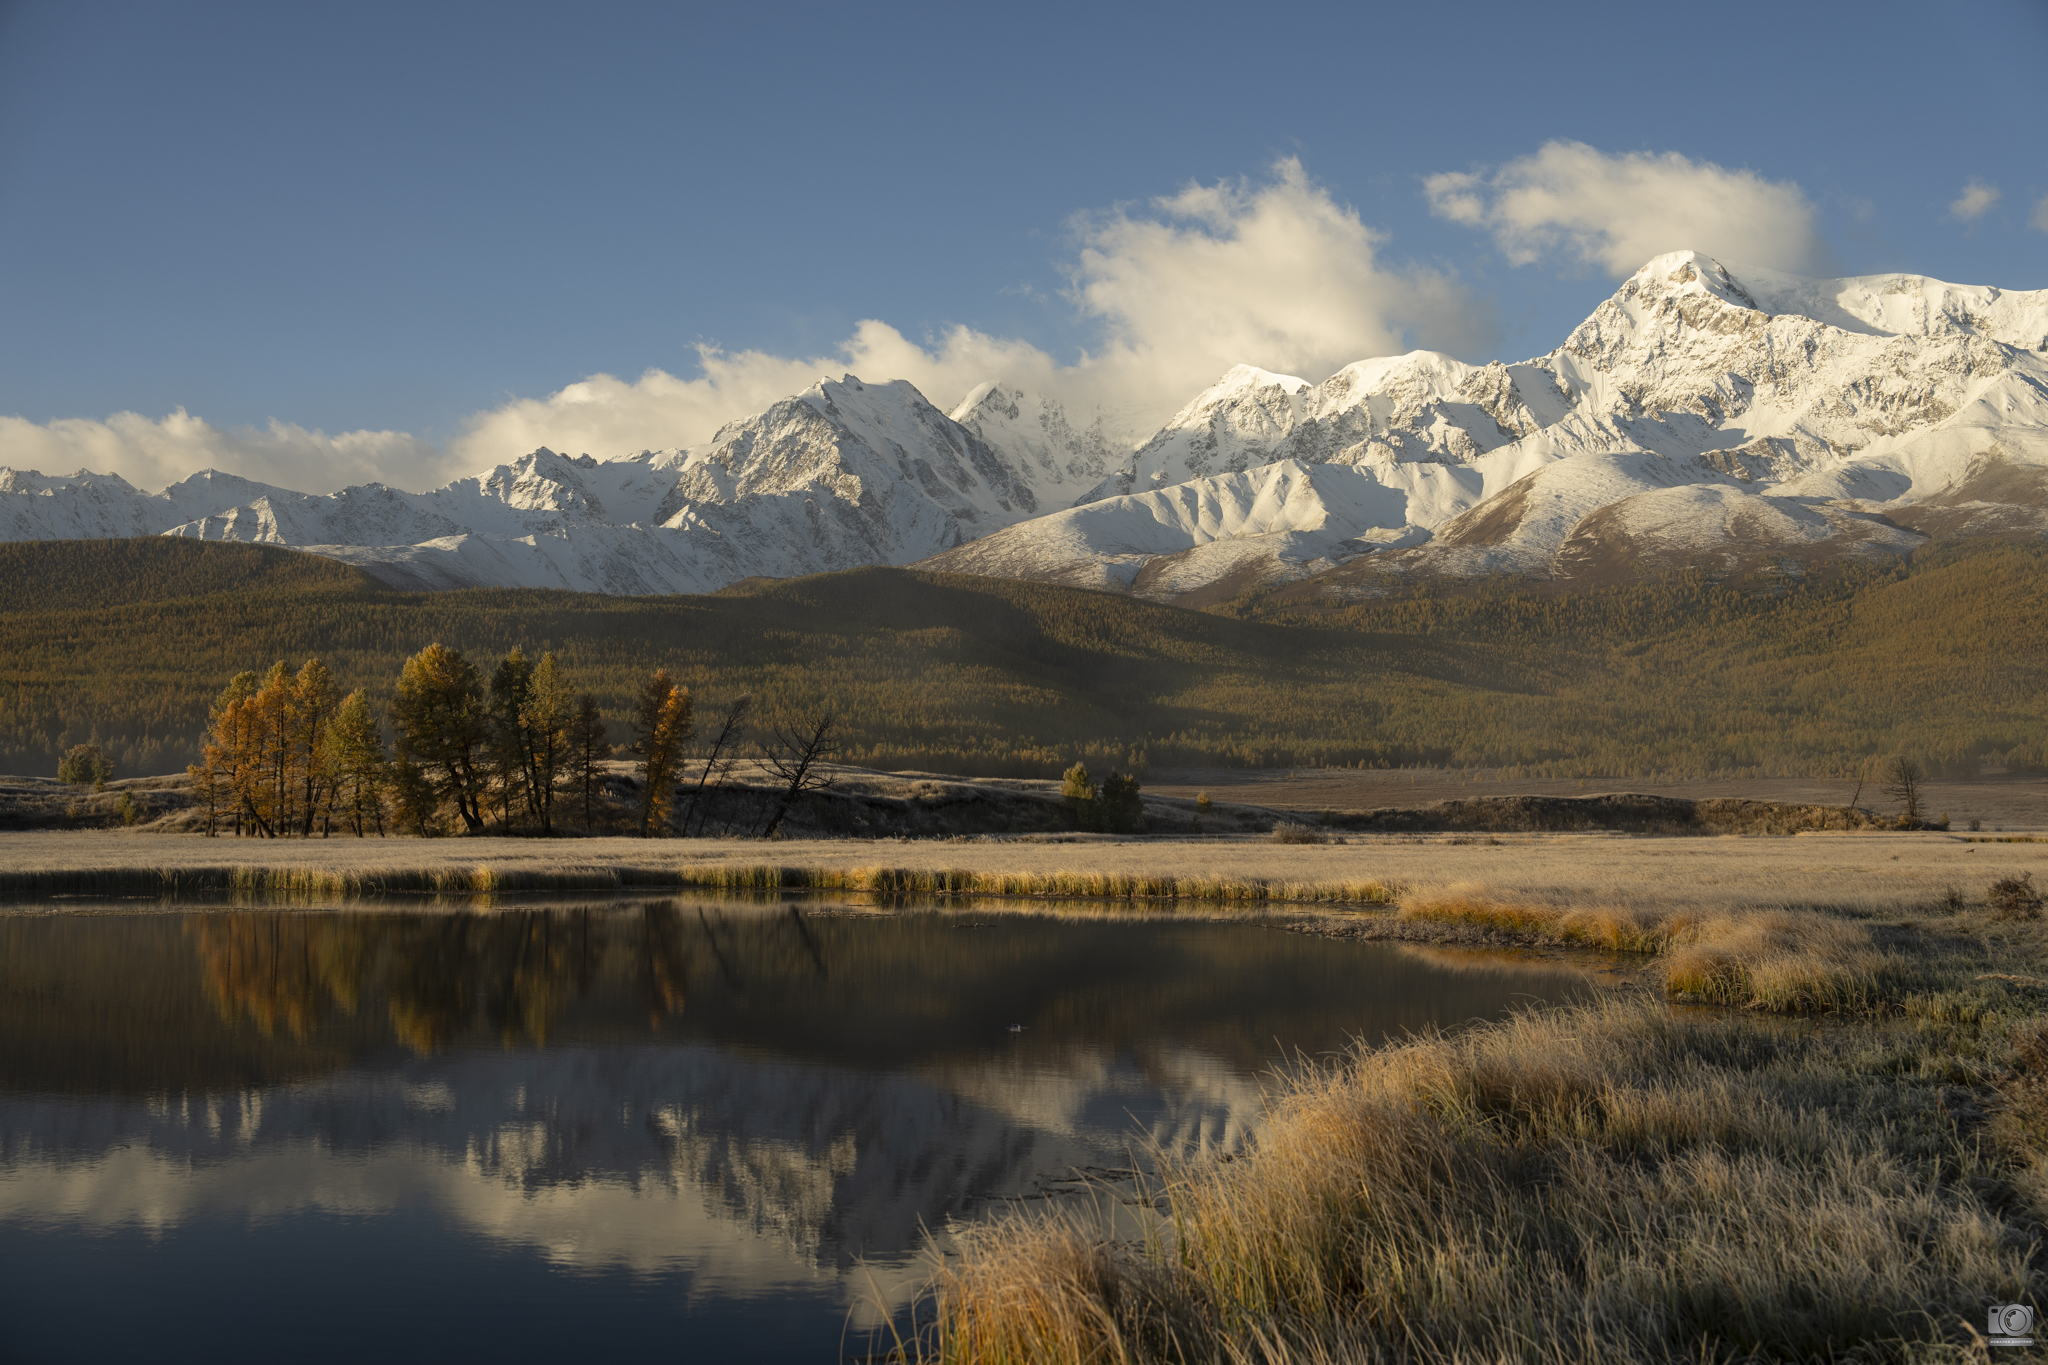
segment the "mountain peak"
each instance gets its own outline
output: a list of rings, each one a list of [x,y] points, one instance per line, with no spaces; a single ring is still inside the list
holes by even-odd
[[[1278,387],[1290,395],[1302,392],[1313,386],[1310,382],[1299,377],[1272,372],[1250,364],[1239,364],[1229,370],[1205,391],[1204,395],[1226,391]]]

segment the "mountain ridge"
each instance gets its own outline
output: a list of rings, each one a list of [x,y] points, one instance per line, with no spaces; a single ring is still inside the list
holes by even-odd
[[[1736,266],[1684,250],[1651,260],[1544,356],[1475,366],[1428,350],[1357,361],[1318,382],[1239,364],[1134,449],[1119,449],[1099,423],[1078,427],[1054,398],[991,380],[943,412],[907,381],[825,380],[721,428],[706,445],[603,460],[543,448],[421,494],[375,483],[312,496],[209,469],[149,494],[116,475],[0,470],[0,541],[154,535],[288,545],[352,564],[396,587],[532,586],[629,594],[712,591],[739,580],[913,563],[1194,601],[1249,586],[1316,578],[1341,596],[1404,578],[1501,574],[1586,585],[1676,567],[1796,573],[1836,560],[1903,554],[1932,536],[2048,533],[2048,290],[2010,291],[1899,274],[1819,280]]]

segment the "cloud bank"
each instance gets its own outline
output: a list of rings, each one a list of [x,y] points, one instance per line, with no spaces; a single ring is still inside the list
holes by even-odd
[[[158,420],[133,412],[118,412],[104,420],[60,419],[43,425],[12,416],[0,416],[0,466],[66,475],[82,470],[115,473],[152,492],[204,469],[213,468],[301,491],[329,491],[354,483],[376,481],[425,487],[447,481],[448,453],[403,432],[358,430],[335,435],[275,421],[264,427],[218,428],[180,408]]]
[[[1609,154],[1579,142],[1551,141],[1535,152],[1487,173],[1445,173],[1426,178],[1425,191],[1433,211],[1448,220],[1490,230],[1497,248],[1514,264],[1528,264],[1562,252],[1623,279],[1655,255],[1693,248],[1727,261],[1794,272],[1824,269],[1829,255],[1818,231],[1816,211],[1798,186],[1668,152]]]
[[[1420,346],[1467,352],[1492,340],[1491,309],[1442,272],[1386,265],[1379,257],[1384,238],[1288,157],[1261,179],[1188,186],[1172,196],[1073,218],[1065,300],[1097,335],[1091,348],[1063,360],[1029,343],[959,327],[919,343],[880,320],[865,320],[833,351],[805,358],[700,346],[694,377],[652,368],[634,379],[595,374],[541,398],[520,399],[473,415],[444,450],[398,432],[323,433],[274,421],[268,428],[220,429],[181,410],[158,420],[125,411],[103,421],[0,418],[0,465],[64,474],[80,468],[114,472],[152,489],[208,466],[310,492],[374,480],[423,489],[540,447],[609,457],[707,442],[725,422],[754,413],[818,380],[850,371],[872,380],[906,379],[947,409],[978,384],[994,379],[1054,395],[1084,424],[1099,414],[1116,436],[1140,440],[1222,372],[1240,362],[1319,379],[1350,361]]]
[[[1424,346],[1455,351],[1491,340],[1491,311],[1450,277],[1428,270],[1387,268],[1378,257],[1382,238],[1289,158],[1277,163],[1267,181],[1193,185],[1141,208],[1078,216],[1068,224],[1077,246],[1064,297],[1102,338],[1096,347],[1067,363],[1028,343],[958,327],[921,345],[882,321],[866,320],[831,354],[802,359],[699,348],[700,376],[686,379],[655,369],[630,382],[600,374],[542,399],[521,400],[474,418],[454,447],[472,462],[498,460],[541,444],[573,453],[612,455],[705,442],[724,421],[751,414],[829,374],[909,380],[939,407],[950,408],[983,381],[996,380],[1058,397],[1084,424],[1100,413],[1111,431],[1139,441],[1221,373],[1241,362],[1319,380],[1353,360]]]
[[[208,466],[308,492],[375,480],[420,490],[513,458],[538,446],[605,457],[705,443],[724,424],[840,373],[911,382],[944,409],[990,379],[1059,397],[1081,425],[1101,416],[1110,435],[1139,441],[1226,369],[1242,362],[1318,380],[1351,361],[1420,347],[1470,354],[1494,339],[1491,308],[1448,273],[1383,261],[1384,237],[1287,157],[1262,178],[1189,185],[1173,195],[1072,218],[1064,299],[1096,337],[1088,348],[1063,359],[1027,342],[959,326],[919,342],[872,318],[826,354],[798,357],[700,346],[692,377],[651,368],[634,379],[596,373],[544,397],[520,399],[472,415],[445,449],[390,430],[329,434],[275,421],[265,428],[218,428],[181,410],[157,419],[125,411],[101,421],[0,419],[0,465],[62,473],[90,467],[154,489]],[[1576,142],[1552,142],[1492,171],[1430,176],[1424,189],[1437,215],[1488,230],[1509,259],[1523,264],[1558,252],[1622,277],[1659,252],[1691,246],[1737,262],[1800,271],[1826,264],[1812,206],[1797,186],[1669,153],[1609,154]],[[2048,231],[2048,200],[2033,220]]]

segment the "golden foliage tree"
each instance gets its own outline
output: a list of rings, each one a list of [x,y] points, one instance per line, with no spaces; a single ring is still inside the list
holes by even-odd
[[[515,803],[526,813],[537,813],[532,747],[522,716],[535,668],[517,645],[497,665],[490,682],[491,744],[491,770],[497,786],[501,826],[510,827]]]
[[[587,691],[578,698],[566,739],[569,769],[573,788],[580,798],[584,828],[588,831],[594,827],[595,797],[602,780],[601,763],[611,756],[611,746],[607,738],[606,722],[594,697]]]
[[[385,834],[384,820],[387,784],[387,766],[382,735],[364,692],[359,688],[342,701],[329,726],[328,764],[330,798],[345,823],[360,838],[373,826],[380,836]]]
[[[466,830],[474,835],[484,829],[483,806],[489,770],[490,716],[477,670],[460,651],[434,643],[405,662],[390,710],[397,736],[399,764],[420,776],[404,779],[409,787],[423,782],[439,799],[453,805]]]
[[[236,675],[215,701],[201,763],[188,769],[208,810],[209,833],[215,832],[223,809],[233,812],[236,832],[266,837],[309,837],[317,823],[331,816],[333,771],[328,737],[336,705],[330,673],[318,659],[311,659],[294,676],[282,661],[275,663],[259,683],[254,672]]]
[[[640,832],[643,837],[654,837],[666,832],[673,814],[679,770],[683,749],[693,734],[693,700],[688,689],[677,684],[666,668],[657,670],[643,686],[636,711],[636,742],[632,749],[640,757],[639,774],[642,786]]]
[[[573,720],[571,694],[556,654],[549,651],[532,671],[518,717],[526,760],[532,804],[543,834],[553,834],[553,801],[563,771],[570,761],[570,732]]]

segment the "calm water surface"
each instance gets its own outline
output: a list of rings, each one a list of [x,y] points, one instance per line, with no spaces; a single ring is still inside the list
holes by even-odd
[[[870,1349],[863,1329],[905,1304],[923,1276],[922,1231],[1061,1192],[1076,1172],[1128,1167],[1133,1141],[1235,1145],[1257,1121],[1275,1063],[1434,1023],[1453,1024],[1584,989],[1567,969],[1314,938],[1243,923],[953,913],[849,914],[815,902],[753,903],[669,899],[470,912],[52,907],[0,917],[0,1360],[539,1358],[593,1351],[687,1359],[831,1361]]]

